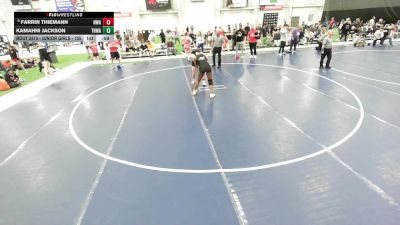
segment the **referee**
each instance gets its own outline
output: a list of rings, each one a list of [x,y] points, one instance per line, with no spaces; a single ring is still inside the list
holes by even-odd
[[[326,56],[327,56],[327,60],[325,68],[327,69],[331,69],[330,64],[330,63],[332,56],[332,42],[333,30],[329,30],[328,33],[328,34],[324,39],[322,43],[321,53],[320,68],[321,69],[323,69],[323,63]]]
[[[215,57],[217,53],[218,55],[218,68],[222,67],[221,66],[221,55],[222,47],[224,43],[224,37],[220,34],[222,33],[218,31],[216,36],[213,37],[213,48],[212,53],[213,63],[212,67],[215,67]]]

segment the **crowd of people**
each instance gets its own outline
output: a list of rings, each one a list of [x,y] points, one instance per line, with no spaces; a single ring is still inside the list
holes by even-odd
[[[192,49],[199,48],[203,52],[210,50],[214,53],[214,39],[219,36],[225,40],[221,47],[221,51],[236,51],[235,57],[243,57],[244,49],[250,49],[250,57],[256,57],[257,53],[257,48],[260,44],[262,38],[266,38],[271,41],[272,46],[279,47],[278,54],[283,56],[286,52],[285,47],[290,46],[289,52],[295,52],[298,45],[303,45],[319,43],[318,51],[322,45],[322,41],[328,34],[328,30],[337,28],[340,36],[340,41],[347,41],[352,40],[355,46],[365,46],[370,38],[374,40],[373,45],[378,41],[383,45],[385,40],[389,39],[389,45],[393,45],[392,40],[398,36],[398,28],[400,24],[400,20],[396,23],[387,23],[382,19],[376,20],[374,17],[366,21],[357,18],[352,21],[350,18],[343,19],[337,23],[334,18],[324,23],[320,22],[315,24],[307,25],[303,22],[299,27],[290,27],[286,24],[279,26],[262,26],[248,25],[244,26],[240,23],[233,26],[228,25],[225,29],[221,27],[214,27],[214,29],[204,32],[195,30],[193,26],[187,27],[181,36],[177,28],[173,30],[168,29],[157,34],[153,31],[147,33],[139,31],[135,35],[132,31],[128,34],[124,34],[121,44],[126,52],[135,52],[142,56],[154,56],[156,49],[154,44],[155,37],[159,36],[162,44],[158,47],[167,54],[171,53],[175,55],[177,51],[175,44],[181,44],[184,52],[188,57]],[[216,53],[219,54],[219,48]]]
[[[22,71],[26,74],[28,73],[26,69],[33,68],[38,68],[39,72],[44,73],[45,76],[52,74],[56,69],[52,63],[52,60],[48,53],[45,45],[41,44],[38,49],[39,57],[37,58],[32,57],[26,58],[22,58],[19,56],[19,52],[16,46],[10,44],[7,48],[9,56],[12,59],[0,61],[0,90],[7,90],[11,88],[20,87],[21,83],[25,82],[25,79],[19,77]]]
[[[298,45],[304,45],[318,43],[316,50],[321,52],[321,68],[324,57],[328,58],[325,68],[330,68],[331,52],[334,33],[332,29],[337,29],[340,36],[339,41],[347,41],[352,40],[355,47],[366,46],[368,40],[372,40],[372,47],[379,41],[382,46],[387,38],[389,41],[389,45],[393,45],[392,39],[399,37],[400,20],[396,23],[387,23],[382,19],[378,20],[374,17],[364,22],[360,17],[353,20],[349,18],[343,19],[337,22],[333,16],[329,21],[307,25],[303,22],[299,27],[290,27],[286,24],[278,26],[255,26],[248,23],[244,26],[240,23],[232,26],[227,25],[226,29],[217,26],[205,32],[197,31],[193,26],[187,27],[181,35],[177,28],[172,30],[168,29],[164,32],[163,28],[157,35],[154,31],[139,31],[135,34],[131,31],[122,33],[116,32],[115,40],[108,43],[99,43],[93,42],[85,43],[86,49],[92,60],[111,59],[113,67],[115,67],[114,60],[118,61],[117,67],[121,67],[121,52],[135,53],[141,56],[155,57],[157,50],[163,51],[166,55],[177,54],[177,45],[181,45],[187,59],[192,60],[193,51],[203,53],[210,50],[212,56],[212,67],[221,67],[221,51],[235,51],[235,59],[244,58],[244,51],[248,48],[250,52],[250,58],[257,58],[257,48],[265,37],[272,47],[277,47],[279,56],[296,52]],[[39,59],[20,59],[16,46],[10,45],[7,49],[11,59],[1,62],[0,69],[5,72],[3,78],[11,88],[19,86],[22,80],[18,76],[19,72],[31,67],[38,67],[40,71],[47,75],[51,74],[55,69],[44,45],[39,48]],[[199,66],[206,57],[200,56],[191,64]],[[98,49],[105,50],[106,54],[101,57]],[[160,37],[161,43],[156,45],[156,37]],[[284,50],[289,45],[289,51]]]

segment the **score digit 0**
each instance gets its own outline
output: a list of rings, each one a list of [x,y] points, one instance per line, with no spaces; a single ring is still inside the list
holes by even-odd
[[[103,27],[103,34],[114,34],[114,27]]]
[[[114,24],[114,19],[112,18],[103,18],[103,26],[113,26]]]

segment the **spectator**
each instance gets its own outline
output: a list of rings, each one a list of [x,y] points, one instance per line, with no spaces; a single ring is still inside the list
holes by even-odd
[[[235,33],[236,47],[236,59],[240,59],[238,58],[243,57],[244,51],[244,42],[243,44],[245,37],[245,32],[242,28],[242,26],[240,23],[239,28]],[[238,55],[238,54],[239,48],[241,51],[242,56]]]
[[[11,87],[9,88],[14,88],[20,86],[21,84],[21,82],[18,75],[15,74],[14,70],[9,69],[9,71],[8,69],[5,75],[5,79],[8,84]]]
[[[392,24],[388,27],[389,33],[387,37],[388,37],[390,46],[394,46],[393,45],[392,41],[396,33],[396,28],[394,24]]]
[[[13,63],[15,63],[18,67],[23,69],[25,72],[26,74],[27,72],[27,71],[24,67],[22,63],[20,58],[19,57],[18,51],[14,45],[9,45],[8,48],[9,54]]]
[[[194,33],[190,32],[189,35],[190,38],[192,43],[194,43],[194,46],[196,46],[196,40],[197,42],[196,35]]]
[[[335,25],[336,22],[333,16],[329,22],[329,29],[333,29],[333,28]]]
[[[37,64],[34,58],[30,57],[32,58],[25,59],[24,66],[26,68],[32,68],[36,66],[37,66]]]
[[[153,31],[151,31],[149,35],[147,40],[153,42],[154,42],[155,36],[155,32]]]
[[[89,60],[91,57],[91,55],[89,50],[90,46],[89,48],[90,42],[84,42],[84,44],[88,57]],[[48,49],[47,42],[45,48]]]
[[[192,41],[190,37],[189,38],[189,33],[186,32],[184,38],[182,40],[184,51],[186,55],[186,58],[188,59],[190,58],[188,58],[191,52],[191,45]]]
[[[252,25],[250,31],[248,32],[248,36],[249,44],[250,48],[251,58],[257,58],[257,50],[256,52],[257,47],[257,43],[258,39],[256,39],[260,37],[260,31],[255,28],[254,25]]]
[[[344,40],[345,42],[347,41],[347,37],[350,31],[351,27],[351,22],[349,18],[344,22],[344,23],[341,29],[341,35],[340,40],[342,40],[344,36]]]
[[[382,18],[378,20],[378,24],[376,24],[382,26],[380,27],[384,26],[385,22]]]
[[[225,37],[225,33],[223,29],[221,28],[219,31],[220,37],[221,35],[224,40],[223,44],[222,49],[224,49],[228,50],[229,48],[229,42],[226,36]]]
[[[91,42],[89,46],[90,49],[92,53],[92,60],[99,60],[99,56],[98,47],[96,42]]]
[[[300,35],[300,33],[299,28],[294,28],[292,31],[291,39],[290,52],[292,52],[292,47],[294,47],[294,52],[296,52],[296,48],[299,41]]]
[[[143,43],[144,43],[144,36],[142,32],[140,31],[138,31],[137,37],[140,42]]]
[[[202,50],[200,51],[203,52],[204,52],[204,37],[203,37],[201,32],[199,31],[197,35],[196,40],[197,48]]]
[[[231,44],[230,42],[231,51],[234,51],[236,48],[236,39],[235,32],[236,34],[236,29],[235,27],[232,31],[231,36]]]
[[[176,26],[174,32],[174,37],[175,41],[174,41],[176,45],[177,42],[180,43],[180,41],[178,29]]]
[[[314,33],[310,30],[306,30],[305,33],[306,43],[312,43],[314,38]]]
[[[276,47],[280,46],[280,31],[277,29],[275,29],[272,34],[273,38],[274,46]]]
[[[6,60],[1,63],[2,65],[2,70],[4,71],[8,71],[6,70],[11,69],[11,61],[10,60]]]
[[[141,44],[137,37],[133,37],[133,40],[131,40],[131,47],[132,47],[131,49],[135,52],[141,53],[141,52],[140,48]]]
[[[286,43],[288,30],[287,32],[287,25],[285,24],[280,30],[280,45],[278,55],[283,56],[281,55],[285,54],[284,50]]]
[[[142,54],[145,54],[149,55],[149,51],[147,45],[145,43],[141,43],[140,48],[140,50]]]
[[[374,34],[373,42],[373,46],[375,46],[377,41],[379,40],[381,41],[380,44],[383,45],[384,37],[384,31],[382,27],[378,29],[377,29]]]
[[[156,52],[156,47],[154,43],[149,40],[148,40],[146,44],[147,46],[148,52],[149,50],[149,55],[151,58],[154,57],[154,56]]]
[[[303,45],[304,43],[305,37],[304,39],[305,36],[304,31],[302,27],[299,27],[299,44]]]
[[[159,35],[160,35],[162,45],[163,43],[164,45],[166,41],[165,37],[165,34],[162,28],[161,31]]]
[[[369,24],[373,29],[375,26],[375,19],[376,19],[374,15],[370,20],[369,23]]]
[[[6,70],[3,65],[3,62],[1,62],[0,65],[0,72],[4,72],[3,71],[5,72]]]
[[[170,52],[174,55],[176,55],[176,50],[174,44],[173,39],[169,39],[167,42],[167,54],[166,52],[167,56],[168,56]]]
[[[259,28],[260,32],[260,37],[267,37],[267,34],[268,30],[265,24]]]
[[[248,34],[251,28],[250,27],[249,23],[248,22],[244,28],[245,34],[244,34],[246,39],[247,39],[246,41],[248,41],[248,38],[247,40]]]
[[[355,18],[357,19],[353,22],[353,26],[358,30],[359,30],[359,27],[360,29],[362,23],[361,22],[360,18]],[[359,32],[357,31],[356,31],[357,34]]]

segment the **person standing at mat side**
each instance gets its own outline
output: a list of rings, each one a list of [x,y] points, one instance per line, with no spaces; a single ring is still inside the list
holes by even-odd
[[[216,54],[218,54],[218,68],[222,67],[221,66],[221,57],[222,47],[224,43],[224,38],[221,34],[220,32],[217,32],[216,36],[213,37],[213,48],[212,53],[213,63],[212,67],[215,67],[216,63],[215,62]]]
[[[242,28],[242,25],[239,25],[239,30],[236,31],[234,35],[235,36],[236,44],[236,55],[235,57],[237,60],[243,57],[244,51],[244,46],[245,32]],[[241,51],[241,55],[238,54],[239,48]]]
[[[108,46],[110,53],[112,65],[113,70],[115,68],[114,61],[116,58],[118,61],[118,63],[117,68],[121,68],[121,64],[119,51],[118,51],[121,44],[119,40],[118,39],[114,39],[113,41],[108,42]]]
[[[193,84],[192,95],[194,96],[197,94],[198,90],[199,83],[202,78],[204,74],[206,74],[208,81],[210,93],[209,97],[214,99],[215,95],[215,92],[213,84],[213,80],[211,68],[207,60],[207,57],[202,53],[196,52],[195,64],[198,68],[198,73],[196,77],[194,85]]]
[[[329,30],[328,33],[328,34],[324,39],[322,43],[321,56],[320,65],[320,69],[324,68],[323,65],[324,60],[327,55],[327,60],[325,68],[328,69],[330,69],[330,63],[332,56],[332,42],[333,30]]]
[[[286,43],[287,35],[288,31],[287,30],[287,25],[285,24],[280,30],[280,45],[278,55],[281,56],[284,54],[285,54],[284,50]]]
[[[250,58],[257,58],[257,50],[256,52],[257,47],[257,43],[258,39],[260,36],[260,31],[255,28],[253,24],[251,27],[251,29],[248,33],[248,39],[250,48],[250,52],[251,54]]]

